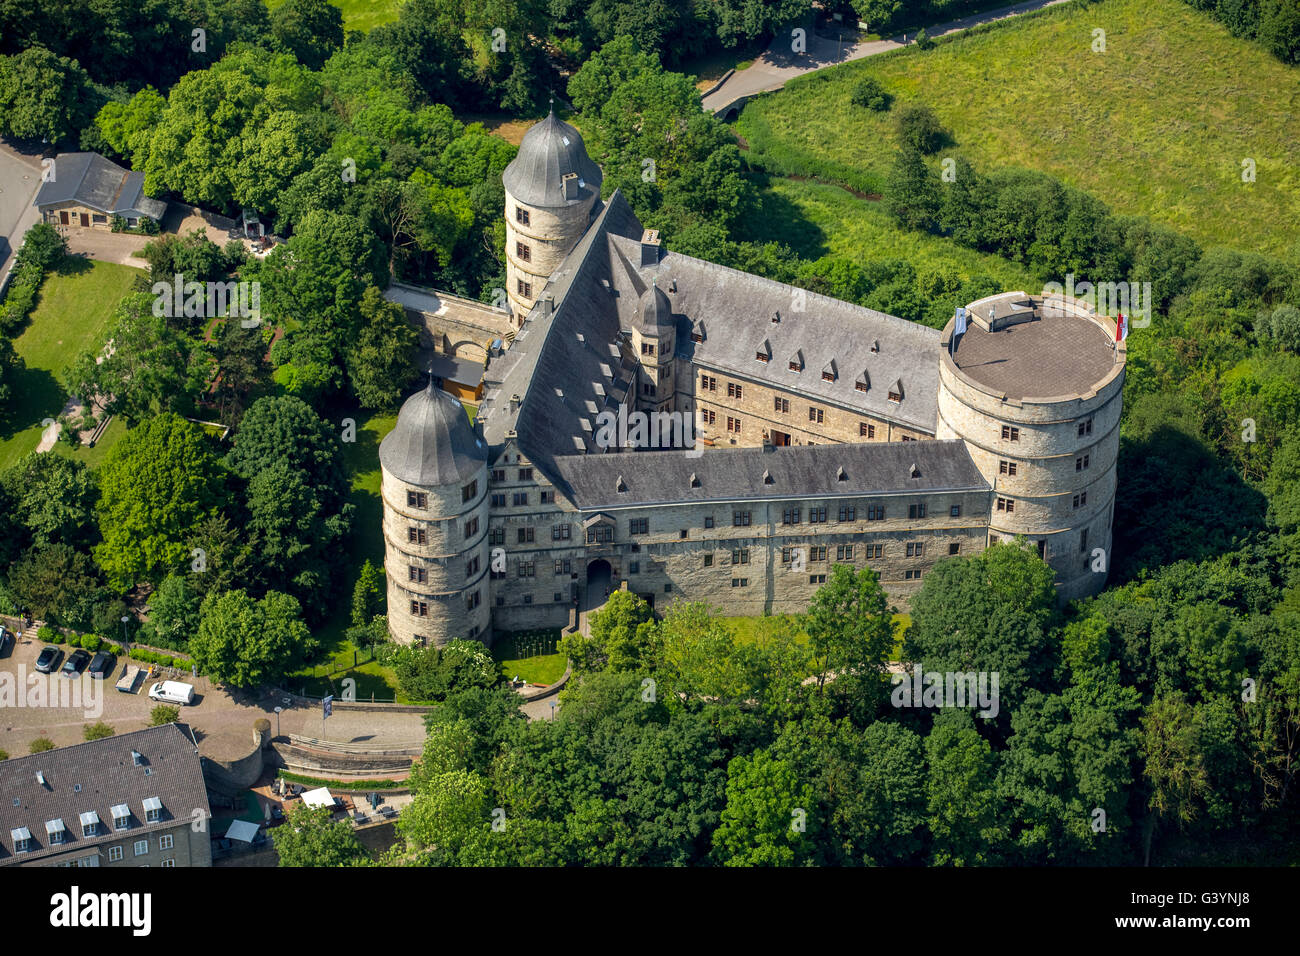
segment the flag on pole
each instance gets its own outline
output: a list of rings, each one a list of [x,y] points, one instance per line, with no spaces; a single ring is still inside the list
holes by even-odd
[[[1127,338],[1128,330],[1128,323],[1126,318],[1123,313],[1119,313],[1117,320],[1116,343],[1122,342]]]
[[[333,696],[329,695],[322,699],[322,720],[326,719],[332,715],[332,708]]]
[[[967,326],[967,315],[966,310],[962,307],[957,307],[955,315],[955,326],[954,335],[960,335],[965,333]]]

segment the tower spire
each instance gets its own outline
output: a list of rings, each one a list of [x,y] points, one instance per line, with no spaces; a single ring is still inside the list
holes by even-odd
[[[426,391],[431,397],[434,393],[434,365],[431,359],[427,370],[428,380]]]

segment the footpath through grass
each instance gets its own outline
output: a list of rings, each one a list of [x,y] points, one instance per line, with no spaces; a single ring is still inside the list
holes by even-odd
[[[1149,216],[1209,245],[1224,244],[1300,259],[1294,223],[1300,218],[1300,69],[1283,64],[1251,42],[1232,37],[1223,26],[1178,0],[1104,0],[1090,5],[1065,5],[942,40],[928,52],[911,47],[807,75],[748,104],[735,125],[754,159],[777,174],[813,176],[847,184],[862,192],[878,192],[898,148],[895,118],[900,107],[920,101],[930,105],[957,141],[938,156],[966,155],[982,170],[1014,165],[1042,170],[1096,195],[1117,213]],[[877,114],[849,102],[856,84],[870,74],[895,98],[891,111]],[[1254,161],[1255,182],[1242,182],[1243,160]],[[1092,52],[1097,29],[1104,30],[1105,52]]]
[[[62,381],[65,371],[82,352],[96,348],[107,331],[113,311],[141,271],[118,264],[70,258],[62,271],[53,272],[45,278],[27,325],[12,344],[27,366],[14,382],[11,404],[0,427],[0,470],[10,467],[25,455],[35,451],[40,441],[44,419],[58,419],[67,398]],[[56,442],[55,451],[97,466],[116,439],[126,432],[123,424],[118,419],[111,424],[94,449],[74,448]]]

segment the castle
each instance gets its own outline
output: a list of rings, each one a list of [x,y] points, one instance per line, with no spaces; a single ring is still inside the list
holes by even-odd
[[[407,400],[380,450],[390,632],[397,641],[440,644],[460,636],[491,642],[494,631],[566,626],[622,586],[662,608],[676,599],[703,601],[733,616],[803,611],[835,562],[875,569],[892,600],[904,608],[935,562],[1023,534],[1054,569],[1062,601],[1099,592],[1110,553],[1125,345],[1115,342],[1115,324],[1078,299],[1011,292],[970,303],[965,333],[956,336],[953,319],[942,331],[666,250],[653,230],[645,230],[619,192],[600,201],[601,174],[575,128],[550,115],[527,133],[506,173],[507,282],[514,327],[508,347],[489,349],[476,421],[453,396],[430,384]]]

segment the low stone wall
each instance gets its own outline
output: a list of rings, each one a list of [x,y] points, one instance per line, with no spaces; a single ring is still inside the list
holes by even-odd
[[[258,743],[251,739],[249,750],[244,756],[229,760],[225,760],[201,755],[201,762],[206,786],[211,790],[228,795],[232,795],[249,788],[260,778],[266,766],[265,751]]]

